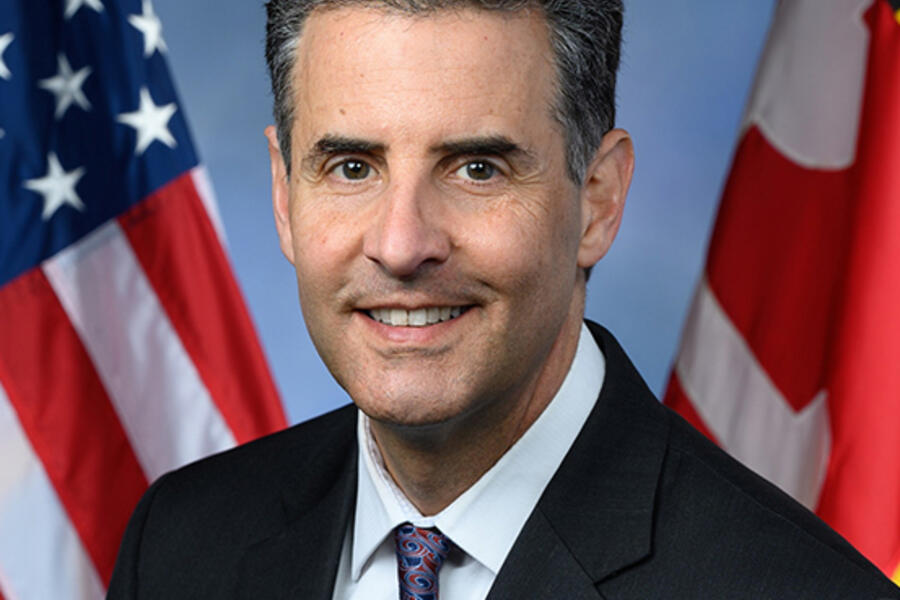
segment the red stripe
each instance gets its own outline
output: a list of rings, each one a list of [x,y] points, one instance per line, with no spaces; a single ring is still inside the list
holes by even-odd
[[[803,408],[823,388],[828,349],[834,336],[834,325],[849,241],[846,225],[850,203],[849,171],[823,171],[803,168],[782,157],[754,127],[747,132],[740,145],[724,192],[709,252],[707,271],[710,284],[726,312],[776,386],[796,410]]]
[[[703,420],[684,391],[680,383],[677,373],[673,371],[664,398],[664,404],[677,412],[695,428],[712,441],[718,445],[719,442]]]
[[[180,177],[120,217],[120,223],[165,311],[197,368],[200,376],[238,442],[242,443],[284,427],[286,423],[284,412],[250,319],[227,260],[189,173]]]
[[[876,2],[866,16],[872,33],[855,177],[856,195],[853,205],[854,212],[847,226],[853,237],[839,331],[833,359],[830,406],[832,412],[834,449],[818,513],[889,575],[893,575],[900,548],[900,400],[900,175],[897,170],[900,158],[900,29],[887,2]]]
[[[147,486],[147,482],[100,380],[86,351],[42,271],[36,269],[21,276],[0,290],[0,380],[31,444],[103,581],[109,582],[120,540],[130,515]]]

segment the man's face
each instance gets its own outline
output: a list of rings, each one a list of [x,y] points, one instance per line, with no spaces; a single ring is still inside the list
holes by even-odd
[[[553,61],[545,25],[539,17],[523,13],[512,16],[473,10],[412,17],[355,7],[313,13],[300,40],[294,77],[296,107],[292,137],[293,164],[288,184],[277,151],[273,151],[275,211],[283,250],[296,269],[303,315],[314,343],[331,372],[362,410],[378,421],[409,425],[435,424],[474,413],[495,403],[525,403],[537,377],[549,369],[567,369],[568,364],[553,358],[576,337],[583,306],[583,284],[579,268],[593,262],[580,249],[583,230],[581,191],[567,178],[563,135],[550,113],[556,92]]]

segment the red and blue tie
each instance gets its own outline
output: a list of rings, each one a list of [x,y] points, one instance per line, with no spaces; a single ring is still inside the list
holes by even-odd
[[[450,541],[436,529],[422,529],[406,523],[395,528],[395,537],[400,589],[399,600],[438,600],[438,572],[450,549]]]

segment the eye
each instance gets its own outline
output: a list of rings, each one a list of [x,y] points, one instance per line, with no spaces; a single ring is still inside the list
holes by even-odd
[[[475,160],[467,163],[458,169],[457,174],[462,177],[469,180],[481,182],[491,180],[495,175],[497,170],[495,166],[489,162],[482,160]]]
[[[360,181],[365,179],[371,174],[371,168],[368,163],[358,160],[351,159],[343,162],[336,167],[336,169],[343,178],[352,181]]]

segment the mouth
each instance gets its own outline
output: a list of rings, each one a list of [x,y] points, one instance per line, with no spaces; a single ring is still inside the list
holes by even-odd
[[[380,308],[361,311],[370,318],[380,323],[394,327],[424,327],[456,319],[469,310],[472,306],[445,306],[443,307],[432,307],[412,309],[394,308]]]

